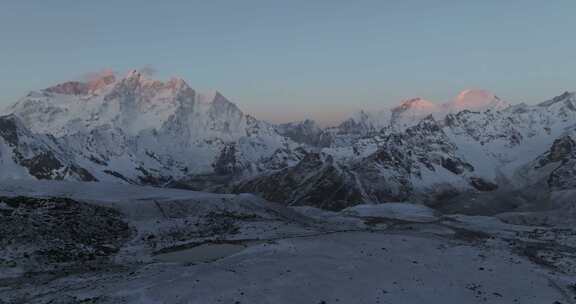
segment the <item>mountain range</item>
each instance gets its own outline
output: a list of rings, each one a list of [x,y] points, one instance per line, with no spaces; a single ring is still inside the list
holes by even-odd
[[[576,188],[576,145],[574,139],[576,124],[576,94],[567,92],[536,105],[511,104],[485,90],[466,90],[449,102],[440,105],[421,98],[410,99],[378,112],[359,111],[335,127],[322,128],[312,120],[282,124],[271,124],[246,114],[219,92],[204,94],[197,92],[179,77],[164,81],[154,80],[136,70],[122,77],[107,75],[84,82],[72,81],[29,93],[5,109],[0,117],[0,179],[37,179],[124,183],[231,193],[249,192],[286,205],[308,205],[336,210],[359,204],[404,201],[419,201],[435,207],[450,206],[454,198],[485,197],[496,194],[525,192],[536,187],[540,190],[539,199],[548,197],[551,193]],[[512,204],[512,211],[531,204]]]

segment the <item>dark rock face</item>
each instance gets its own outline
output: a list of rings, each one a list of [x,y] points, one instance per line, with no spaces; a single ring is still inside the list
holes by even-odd
[[[242,169],[242,165],[238,160],[236,154],[237,149],[235,144],[231,143],[224,146],[215,162],[213,164],[214,171],[218,174],[225,175],[230,174],[234,174]]]
[[[112,176],[116,177],[125,181],[129,183],[135,183],[129,179],[125,177],[121,174],[115,171],[111,170],[104,170],[103,172]]]
[[[555,140],[546,158],[550,162],[556,162],[564,160],[572,154],[575,150],[576,143],[572,139],[570,136],[565,136]],[[542,163],[541,161],[541,165],[546,165]]]
[[[349,173],[342,170],[334,163],[331,157],[316,153],[309,153],[302,161],[295,166],[272,173],[263,175],[247,181],[236,184],[230,189],[233,193],[249,192],[258,194],[268,200],[294,206],[308,205],[331,210],[339,210],[352,205],[360,203],[362,197],[360,191],[355,185]]]
[[[17,160],[21,165],[27,169],[30,174],[38,179],[57,180],[61,180],[68,176],[74,176],[83,181],[98,181],[90,172],[85,169],[72,164],[73,165],[65,165],[50,151],[45,151],[31,158]]]
[[[496,185],[496,184],[477,177],[474,177],[470,178],[470,184],[476,189],[480,191],[493,191],[497,189],[498,189],[498,185]]]
[[[443,167],[448,170],[455,174],[461,174],[463,171],[460,167],[457,162],[456,162],[450,158],[443,158],[442,161],[442,167]]]
[[[0,137],[4,138],[4,139],[8,144],[13,146],[17,145],[19,137],[18,136],[18,128],[16,124],[16,116],[6,116],[4,117],[0,117]]]
[[[0,197],[0,247],[8,253],[16,263],[24,265],[70,264],[80,263],[110,256],[117,252],[120,246],[130,238],[133,230],[122,219],[122,215],[117,211],[110,208],[92,205],[64,198],[49,198],[45,199],[24,197]]]
[[[549,176],[547,182],[550,187],[555,190],[559,190],[576,189],[576,160],[572,159],[561,166],[552,172]]]
[[[545,158],[540,160],[539,165],[541,165],[553,162],[559,162],[558,167],[551,172],[548,178],[547,182],[551,189],[561,190],[572,189],[576,188],[576,179],[574,178],[576,173],[576,144],[570,136],[565,136],[554,141],[554,142],[550,150],[547,154]]]
[[[71,165],[68,169],[72,174],[77,176],[83,181],[94,182],[98,181],[98,179],[92,175],[89,171],[83,168],[75,166],[76,165]]]
[[[137,176],[141,184],[148,185],[160,185],[168,183],[171,179],[168,177],[164,177],[149,171],[144,168],[144,167],[140,166],[135,169],[139,171],[143,174],[141,176]]]
[[[547,185],[553,190],[564,190],[576,188],[576,179],[574,178],[576,173],[576,142],[569,136],[564,136],[555,140],[549,150],[536,159],[531,166],[531,170],[533,173],[544,172],[548,175],[544,177]],[[551,169],[546,169],[547,167]]]
[[[39,179],[55,179],[55,172],[62,169],[64,166],[54,155],[51,151],[47,151],[29,159],[24,159],[19,162],[25,167],[28,168],[29,173]]]

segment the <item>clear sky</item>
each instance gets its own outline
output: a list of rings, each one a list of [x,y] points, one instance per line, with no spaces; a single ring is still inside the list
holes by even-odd
[[[401,1],[297,0],[124,1],[0,0],[0,105],[13,102],[29,90],[43,88],[65,80],[77,78],[86,73],[109,68],[120,71],[147,66],[154,67],[159,78],[182,76],[192,87],[201,91],[217,89],[247,112],[260,118],[275,121],[314,118],[324,122],[336,121],[357,109],[379,109],[405,98],[420,96],[438,102],[453,98],[459,91],[469,88],[487,89],[512,102],[539,102],[567,90],[576,90],[576,0],[542,1],[405,0]]]

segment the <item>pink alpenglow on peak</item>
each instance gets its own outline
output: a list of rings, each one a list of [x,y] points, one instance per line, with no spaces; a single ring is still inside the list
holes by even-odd
[[[449,112],[458,112],[463,110],[480,111],[484,111],[489,109],[500,110],[507,108],[509,104],[487,90],[470,89],[462,92],[452,101],[447,103],[446,106]]]
[[[115,73],[111,70],[102,70],[104,71],[93,73],[89,73],[82,77],[85,81],[70,81],[59,84],[45,89],[46,92],[55,94],[70,95],[82,95],[95,94],[101,89],[115,82],[116,78]]]
[[[395,128],[403,129],[414,125],[427,116],[439,113],[441,108],[437,104],[422,98],[414,98],[412,99],[404,100],[401,104],[395,107],[390,110],[390,125]]]
[[[414,122],[423,118],[429,115],[439,113],[441,109],[440,106],[428,100],[417,97],[419,98],[408,99],[403,101],[397,106],[391,109],[391,117],[396,123],[400,120],[406,120]]]

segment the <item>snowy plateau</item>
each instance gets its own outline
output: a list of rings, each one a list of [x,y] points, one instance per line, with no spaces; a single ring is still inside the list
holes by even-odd
[[[0,303],[504,303],[567,304],[576,302],[576,94],[567,92],[535,105],[510,103],[485,90],[466,90],[444,104],[415,97],[378,112],[360,111],[336,126],[322,128],[312,120],[275,125],[246,114],[220,93],[200,94],[179,77],[159,82],[135,70],[122,77],[110,74],[85,82],[71,81],[29,93],[4,109],[0,117]]]

